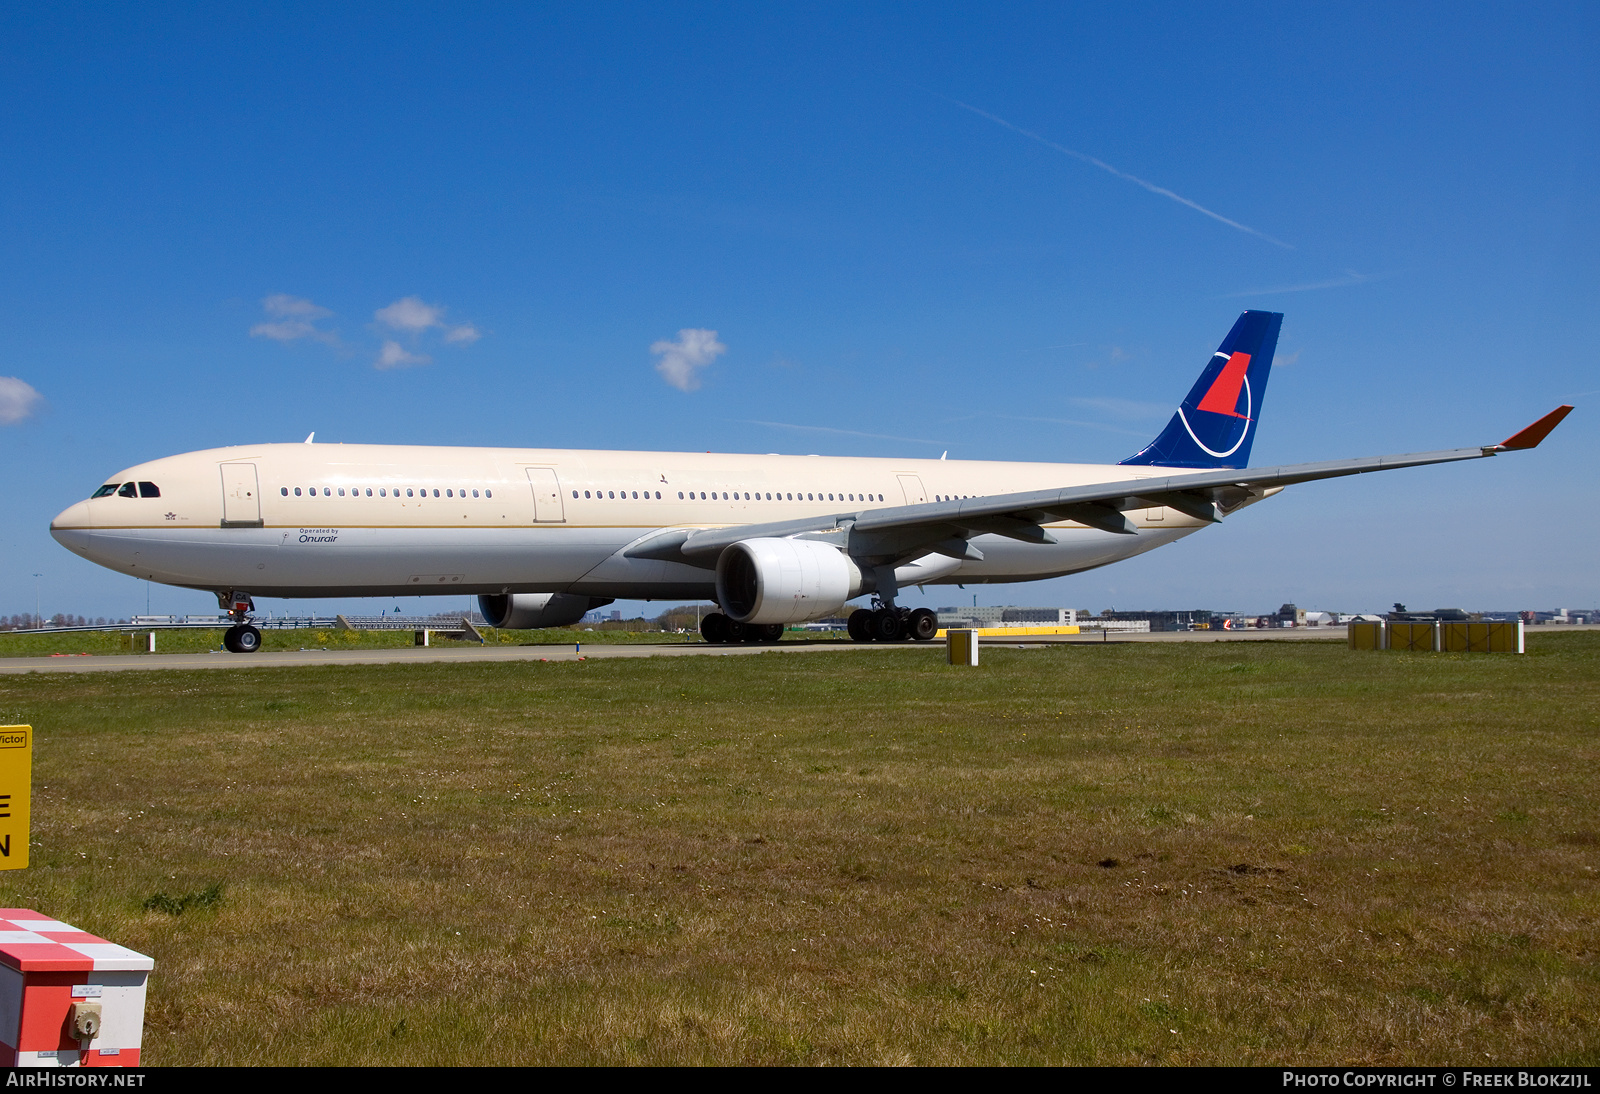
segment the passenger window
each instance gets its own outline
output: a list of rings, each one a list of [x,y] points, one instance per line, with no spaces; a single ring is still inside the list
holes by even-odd
[[[433,489],[432,494],[433,497],[437,498],[441,495],[438,489]]]
[[[472,491],[472,495],[475,499],[479,497],[479,491],[475,489]],[[576,497],[576,492],[575,495]]]
[[[484,490],[484,494],[486,498],[492,498],[492,491],[488,490]]]
[[[288,488],[284,487],[279,489],[282,496],[288,496],[289,492]]]
[[[295,487],[293,490],[294,495],[297,497],[302,496],[302,489],[299,487]]]
[[[406,488],[406,497],[410,498],[414,496],[413,489],[411,488]]]

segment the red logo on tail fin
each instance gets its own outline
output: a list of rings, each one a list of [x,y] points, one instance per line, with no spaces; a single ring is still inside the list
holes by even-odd
[[[1197,406],[1199,410],[1245,419],[1246,415],[1237,412],[1236,407],[1251,357],[1248,353],[1234,352]]]

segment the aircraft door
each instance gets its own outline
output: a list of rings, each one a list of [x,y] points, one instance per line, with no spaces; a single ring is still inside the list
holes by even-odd
[[[223,492],[223,527],[261,527],[263,523],[256,465],[252,463],[222,463],[220,467]]]
[[[905,503],[909,505],[924,504],[928,499],[923,484],[918,475],[910,474],[899,474],[897,476],[905,497]]]
[[[564,506],[559,482],[554,468],[544,467],[527,467],[526,472],[533,492],[535,513],[534,521],[538,523],[565,523]]]

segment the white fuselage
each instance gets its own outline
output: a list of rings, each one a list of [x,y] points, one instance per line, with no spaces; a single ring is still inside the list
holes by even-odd
[[[714,572],[681,562],[624,557],[627,547],[664,529],[706,529],[866,511],[932,501],[1170,475],[1170,469],[1125,466],[677,453],[270,443],[197,452],[137,464],[104,482],[136,487],[74,504],[52,521],[52,535],[75,553],[113,570],[176,586],[284,597],[562,592],[631,599],[712,598]],[[1174,541],[1204,525],[1170,508],[1129,511],[1138,535],[1116,535],[1067,521],[1047,525],[1058,542],[1044,545],[986,534],[974,540],[982,561],[941,560],[925,583],[991,583],[1042,579],[1105,565]],[[139,483],[153,484],[160,496],[137,496]]]

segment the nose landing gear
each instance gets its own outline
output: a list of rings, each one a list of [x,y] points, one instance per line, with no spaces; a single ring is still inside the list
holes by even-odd
[[[233,653],[253,653],[259,650],[261,642],[260,630],[251,625],[246,624],[230,627],[225,631],[223,639],[224,648]]]
[[[248,622],[249,615],[254,609],[253,601],[248,593],[232,590],[224,590],[217,593],[219,604],[235,623],[224,632],[223,643],[225,649],[234,653],[252,653],[260,650],[261,634],[259,630]]]

